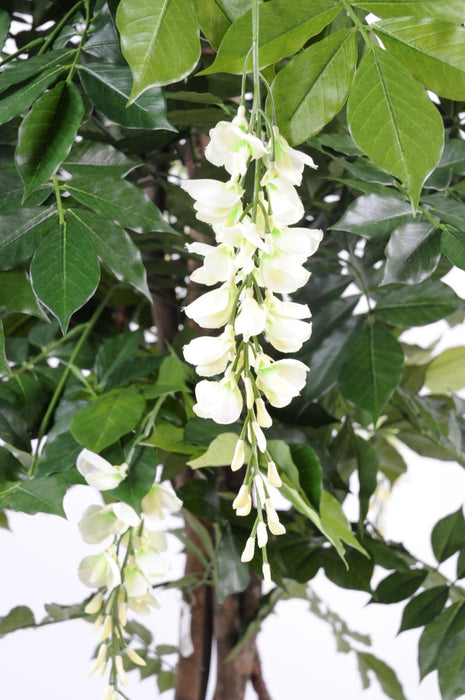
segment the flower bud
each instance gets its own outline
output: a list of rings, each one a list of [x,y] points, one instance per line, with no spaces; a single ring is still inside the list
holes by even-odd
[[[235,450],[231,464],[231,471],[237,471],[244,465],[245,459],[245,444],[243,439],[239,439],[236,444]]]
[[[273,460],[269,460],[267,468],[267,477],[270,484],[271,485],[279,489],[282,485],[282,481],[277,469],[275,462]]]
[[[251,561],[253,559],[255,551],[255,537],[249,537],[247,541],[241,556],[241,561],[244,563]]]
[[[106,615],[108,616],[105,616],[103,625],[101,631],[100,637],[101,641],[105,641],[110,635],[112,630],[112,618],[110,615]]]
[[[136,651],[129,647],[125,648],[125,652],[129,659],[135,664],[139,666],[146,666],[146,662]]]
[[[258,448],[263,454],[267,448],[267,443],[266,438],[262,430],[257,421],[252,421],[252,428],[257,441]]]
[[[99,455],[87,449],[83,449],[78,455],[76,464],[78,471],[82,474],[89,485],[101,491],[110,490],[116,488],[127,475],[128,466],[125,462],[119,466],[115,466]]]
[[[88,614],[97,614],[100,610],[102,606],[103,598],[103,593],[99,592],[94,595],[86,605],[83,611]]]
[[[121,685],[126,686],[128,685],[128,682],[126,674],[124,670],[122,657],[117,654],[114,659],[118,680]]]
[[[249,410],[253,407],[254,401],[254,394],[252,381],[250,377],[246,376],[243,380],[246,394],[246,405]]]
[[[262,571],[265,585],[271,585],[272,581],[271,576],[271,571],[270,566],[267,562],[262,565]]]
[[[245,507],[248,503],[250,499],[250,489],[248,485],[243,484],[240,488],[238,493],[236,497],[233,502],[233,508],[236,510]]]
[[[261,548],[265,547],[268,541],[268,535],[266,526],[264,522],[260,521],[258,524],[257,529],[257,538],[258,546]]]
[[[258,398],[255,403],[256,405],[257,420],[259,425],[263,428],[267,428],[271,427],[272,423],[272,419],[266,408],[265,404],[262,398]]]

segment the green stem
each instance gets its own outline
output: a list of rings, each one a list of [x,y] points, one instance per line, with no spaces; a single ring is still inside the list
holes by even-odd
[[[57,25],[53,28],[51,32],[45,40],[45,42],[41,48],[38,53],[41,54],[46,51],[49,46],[53,41],[56,36],[61,30],[64,26],[68,20],[77,10],[84,0],[79,0],[64,16]]]
[[[95,324],[105,307],[115,288],[112,287],[95,311],[85,328],[71,355],[68,365],[64,371],[58,383],[39,428],[37,437],[37,441],[28,475],[30,479],[33,477],[38,461],[41,442],[46,433],[50,419],[71,372],[70,365],[74,364],[84,343],[92,330]]]
[[[259,58],[259,0],[252,0],[252,50],[253,72],[253,102],[251,120],[251,126],[257,136],[261,136],[257,131],[257,123],[260,124],[259,118],[260,102],[261,104],[260,93],[260,81]]]
[[[373,49],[373,44],[366,29],[366,25],[362,22],[347,0],[340,0],[344,8],[363,38],[368,48],[371,50]]]
[[[72,339],[74,336],[79,334],[84,328],[85,324],[80,324],[71,330],[63,337],[46,346],[38,355],[24,363],[20,367],[14,371],[14,377],[26,371],[29,371],[32,367],[43,359],[49,356],[52,351],[58,347]]]
[[[11,54],[10,54],[0,61],[0,67],[13,60],[17,57],[26,52],[30,49],[44,42],[46,38],[42,37],[33,40],[17,51]]]
[[[57,205],[59,222],[60,226],[65,226],[65,214],[61,197],[60,185],[57,177],[55,173],[52,178],[52,182],[56,200]]]
[[[90,23],[90,11],[89,0],[84,0],[85,12],[85,26],[83,31],[81,35],[80,41],[78,46],[71,66],[66,80],[66,84],[69,85],[72,81],[86,38]]]

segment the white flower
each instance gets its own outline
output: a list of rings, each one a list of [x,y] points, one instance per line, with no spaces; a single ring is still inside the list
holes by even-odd
[[[83,449],[78,455],[76,464],[78,471],[82,474],[89,485],[101,491],[110,490],[116,488],[127,475],[128,465],[124,463],[119,466],[113,466],[105,459],[99,455],[87,449]]]
[[[301,257],[303,263],[316,252],[323,237],[323,232],[319,229],[313,229],[297,227],[294,228],[284,227],[280,229],[275,228],[271,231],[270,238],[272,248]]]
[[[129,607],[137,613],[142,615],[146,615],[150,614],[150,608],[158,609],[160,605],[156,599],[149,591],[148,591],[140,596],[130,596],[128,599],[128,603]]]
[[[94,588],[100,588],[105,587],[109,589],[113,588],[121,583],[121,576],[119,566],[116,557],[116,552],[113,546],[107,550],[99,554],[85,557],[80,563],[78,574],[81,581],[87,586]]]
[[[243,403],[242,395],[234,378],[232,376],[226,377],[219,381],[213,381],[203,380],[196,385],[195,392],[197,402],[193,407],[195,414],[202,418],[212,418],[216,423],[223,424],[228,424],[233,423],[238,420],[242,411]]]
[[[230,245],[223,244],[217,247],[207,246],[212,249],[205,255],[203,266],[196,269],[191,275],[191,280],[196,283],[205,284],[209,286],[218,282],[225,282],[232,279],[236,271],[236,260],[234,250]]]
[[[220,287],[204,294],[199,297],[184,309],[187,316],[195,321],[199,326],[210,329],[219,328],[227,324],[231,316],[237,291],[234,285],[226,283]]]
[[[307,283],[310,277],[310,273],[302,266],[300,257],[282,252],[278,250],[270,254],[262,254],[259,268],[263,285],[273,292],[284,293],[292,293]]]
[[[258,524],[257,529],[257,541],[259,548],[261,548],[265,547],[268,541],[268,535],[266,526],[264,522],[261,520]]]
[[[172,512],[176,512],[180,510],[182,506],[182,501],[176,495],[168,480],[159,484],[155,482],[141,502],[141,507],[143,515],[150,520],[161,520],[164,516],[164,510]],[[160,550],[166,549],[166,543],[163,535],[163,542],[165,542],[164,546],[157,543],[149,538],[150,545]],[[162,533],[153,533],[147,537],[152,538]]]
[[[277,469],[275,462],[273,460],[269,460],[267,467],[267,477],[270,484],[279,489],[282,485],[282,481]]]
[[[133,556],[130,556],[124,570],[124,586],[129,597],[139,597],[150,591],[151,585],[141,568],[137,565]]]
[[[90,544],[96,544],[101,542],[110,535],[119,535],[124,533],[130,527],[136,527],[140,524],[140,519],[136,512],[128,505],[122,502],[118,502],[105,506],[92,505],[88,507],[78,525],[82,537],[84,541]]]
[[[137,565],[147,578],[152,582],[164,576],[168,571],[170,567],[169,561],[166,557],[151,549],[138,549],[135,554],[135,561]]]
[[[244,465],[245,459],[245,443],[243,439],[238,439],[231,464],[231,470],[236,471],[240,469]]]
[[[232,226],[219,228],[216,233],[216,237],[217,241],[231,245],[238,248],[243,246],[248,243],[254,251],[257,248],[264,248],[265,244],[255,223],[251,221],[249,217],[245,218]]]
[[[257,373],[257,386],[265,395],[272,406],[280,408],[289,404],[294,397],[298,395],[305,385],[308,368],[305,364],[297,360],[291,359],[280,360],[271,363],[269,359],[261,359],[258,364]]]
[[[286,139],[280,134],[277,126],[273,126],[274,138],[274,160],[271,164],[281,177],[287,180],[292,184],[297,186],[301,184],[303,170],[305,165],[316,169],[317,167],[312,158],[306,154],[290,147]]]
[[[241,561],[244,563],[251,561],[253,559],[255,551],[255,537],[248,537],[247,541],[241,556]]]
[[[263,332],[267,316],[266,311],[263,307],[259,305],[252,295],[251,290],[247,290],[248,292],[241,301],[239,312],[235,321],[234,328],[237,335],[242,334],[246,343],[252,336],[256,336]]]
[[[188,344],[183,347],[184,358],[191,364],[196,366],[196,371],[199,375],[208,377],[223,373],[227,365],[234,357],[236,347],[235,340],[234,330],[232,326],[228,325],[222,334],[216,337],[208,336],[202,336],[195,338]]]
[[[247,124],[245,117],[245,109],[241,106],[238,110],[238,115],[231,122],[221,121],[209,132],[210,141],[205,150],[205,158],[218,167],[223,166],[234,178],[246,174],[249,157],[256,159],[266,155],[266,149],[263,143],[255,136],[246,132]]]
[[[214,227],[219,224],[229,226],[235,224],[239,218],[242,211],[241,198],[244,190],[236,182],[230,182],[226,183],[211,179],[197,179],[184,182],[180,185],[191,197],[195,199],[194,208],[197,213],[196,215],[199,220],[210,224]]]
[[[311,323],[300,320],[301,318],[310,317],[310,312],[307,305],[303,305],[292,302],[282,302],[271,294],[267,293],[266,306],[268,313],[265,328],[269,342],[278,350],[282,352],[295,352],[299,350],[304,342],[310,338],[312,329]]]
[[[266,189],[268,198],[271,208],[273,221],[278,226],[293,224],[298,222],[304,216],[304,209],[301,201],[294,187],[286,180],[281,177],[275,169],[272,168],[267,171],[262,179],[261,183]]]

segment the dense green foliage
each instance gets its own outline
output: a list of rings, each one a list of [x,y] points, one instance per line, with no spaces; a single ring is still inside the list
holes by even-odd
[[[230,464],[239,426],[220,426],[193,416],[193,370],[182,361],[181,348],[197,331],[183,319],[184,297],[194,293],[186,278],[192,266],[184,247],[190,228],[208,237],[210,231],[195,219],[189,197],[177,186],[181,160],[192,177],[222,177],[202,156],[202,133],[235,113],[252,38],[249,0],[142,0],[61,2],[7,0],[0,12],[0,43],[8,41],[0,71],[0,170],[0,506],[5,509],[63,515],[62,499],[69,485],[84,483],[74,464],[83,445],[117,464],[138,444],[128,480],[108,495],[138,509],[153,480],[156,463],[162,463],[164,479],[193,468],[199,476],[179,489],[188,517],[203,543],[210,579],[220,600],[247,587],[250,575],[239,557],[251,523],[236,518],[219,468]],[[313,155],[319,170],[306,173],[300,192],[309,224],[325,229],[325,240],[309,265],[312,280],[294,298],[311,306],[314,333],[297,356],[311,366],[307,387],[287,409],[273,412],[270,449],[284,480],[282,491],[294,508],[281,514],[288,533],[269,542],[269,556],[276,588],[264,601],[251,628],[281,599],[298,592],[321,569],[339,586],[371,592],[376,604],[406,601],[401,630],[424,626],[419,653],[421,676],[437,670],[443,700],[453,700],[465,692],[465,590],[394,543],[386,542],[366,516],[379,479],[393,483],[407,468],[398,448],[401,442],[420,454],[465,465],[465,403],[453,393],[465,386],[464,348],[438,355],[403,341],[403,331],[445,319],[451,324],[464,321],[465,303],[442,279],[454,265],[465,270],[465,145],[460,128],[465,100],[465,4],[463,0],[351,2],[347,0],[271,0],[260,4],[260,66],[274,99],[277,123],[288,141]],[[431,537],[438,565],[459,551],[457,580],[465,576],[465,522],[461,510],[438,522]],[[373,670],[389,698],[405,698],[394,673],[347,633],[343,650],[356,650],[364,683]],[[168,351],[161,355],[153,341],[152,298],[171,317],[176,335],[158,328],[159,340],[169,339]],[[360,485],[358,523],[349,524],[341,509],[354,472]],[[0,621],[0,634],[35,623],[28,608],[17,608]],[[84,615],[82,607],[49,608],[47,620]],[[156,655],[151,668],[163,688],[170,684]],[[372,590],[373,566],[385,568],[386,577]],[[191,590],[198,582],[186,577],[179,585]],[[375,24],[365,24],[367,11],[378,15]],[[133,627],[140,644],[147,644],[140,627]],[[270,94],[263,108],[273,114]],[[315,615],[319,606],[308,593]],[[425,88],[438,96],[433,103]]]

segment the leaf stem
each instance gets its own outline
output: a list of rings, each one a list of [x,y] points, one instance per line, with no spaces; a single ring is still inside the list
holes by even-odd
[[[39,55],[45,52],[56,36],[61,30],[68,20],[77,10],[84,0],[79,0],[64,16],[60,21],[52,30],[46,39],[43,45],[38,53]]]
[[[90,7],[89,0],[84,0],[85,14],[85,26],[82,32],[79,44],[76,50],[76,52],[66,80],[66,84],[69,85],[72,81],[74,74],[76,70],[77,66],[89,28],[90,22]]]
[[[40,425],[37,436],[37,442],[34,451],[30,468],[28,474],[29,478],[33,477],[39,457],[40,446],[43,438],[47,430],[50,419],[66,383],[71,372],[71,367],[75,362],[83,345],[101,314],[116,287],[112,287],[97,308],[90,319],[85,326],[84,330],[75,347],[67,365],[56,387],[44,416]]]
[[[65,214],[61,197],[60,185],[57,177],[55,173],[52,178],[52,182],[56,200],[58,213],[59,222],[60,226],[64,226],[65,222]]]
[[[341,0],[342,5],[351,19],[364,40],[368,48],[371,50],[373,49],[373,44],[367,31],[366,30],[366,26],[360,19],[347,0]]]

